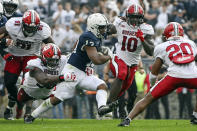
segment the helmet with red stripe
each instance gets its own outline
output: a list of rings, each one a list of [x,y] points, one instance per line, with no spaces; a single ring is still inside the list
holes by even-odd
[[[167,40],[170,38],[175,37],[183,37],[184,36],[184,32],[183,28],[179,23],[175,22],[170,22],[165,28],[163,34],[164,39]]]
[[[56,69],[59,65],[60,60],[61,56],[61,51],[58,46],[52,43],[47,43],[49,44],[44,45],[41,50],[41,58],[42,62],[44,65],[45,66],[50,69]]]
[[[22,29],[23,33],[26,37],[30,37],[34,35],[37,31],[40,25],[40,18],[37,12],[33,10],[29,10],[25,12],[23,16],[22,21],[23,26]]]
[[[129,7],[126,11],[126,18],[127,22],[129,25],[138,26],[144,22],[144,11],[143,9],[140,5],[134,4],[130,6]]]

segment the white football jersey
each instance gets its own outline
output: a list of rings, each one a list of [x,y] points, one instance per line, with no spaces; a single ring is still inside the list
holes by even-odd
[[[40,99],[48,97],[51,93],[53,89],[41,88],[39,88],[39,86],[43,86],[37,82],[35,78],[31,77],[29,74],[29,72],[28,71],[25,75],[25,77],[23,85],[24,85],[23,87],[26,93],[30,96],[37,99]],[[67,56],[62,55],[61,58],[59,67],[57,69],[53,70],[48,69],[46,66],[44,66],[39,58],[31,60],[27,62],[27,68],[32,67],[36,67],[40,69],[44,72],[48,74],[46,75],[60,75],[64,67],[67,62],[68,59]]]
[[[49,26],[45,23],[41,21],[40,24],[40,26],[37,32],[31,37],[25,37],[22,31],[22,17],[14,17],[7,21],[6,26],[5,24],[6,29],[10,36],[13,41],[14,41],[13,45],[9,46],[7,49],[8,52],[15,56],[31,56],[35,54],[39,54],[39,53],[41,46],[43,40],[51,36],[51,30]]]
[[[194,61],[190,63],[184,64],[176,64],[173,62],[172,61],[177,55],[178,54],[190,54],[194,56],[194,58],[197,53],[197,49],[196,46],[194,42],[190,40],[182,38],[175,40],[171,40],[160,44],[155,47],[154,51],[154,55],[155,59],[158,58],[162,59],[164,63],[165,64],[169,66],[168,69],[168,73],[166,73],[170,76],[178,78],[197,78],[197,68]]]
[[[136,37],[136,33],[138,30],[139,29],[143,32],[144,36],[148,34],[150,35],[154,35],[154,30],[152,26],[144,23],[142,24],[138,27],[134,27],[127,24],[127,22],[117,17],[113,24],[115,25],[117,31],[118,43],[116,51],[116,53],[127,65],[138,64],[140,59],[140,54],[142,50],[143,47],[140,39]]]

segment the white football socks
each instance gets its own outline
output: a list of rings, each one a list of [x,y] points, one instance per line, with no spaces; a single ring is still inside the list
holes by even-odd
[[[98,104],[98,108],[103,105],[106,105],[107,99],[107,91],[105,90],[99,89],[101,90],[97,90],[96,97],[96,99]]]
[[[46,111],[52,107],[53,107],[53,106],[50,101],[50,98],[48,98],[48,99],[44,101],[41,105],[34,110],[31,114],[34,118],[36,118],[42,113]]]
[[[197,112],[194,112],[193,110],[193,115],[194,115],[196,119],[197,117]]]

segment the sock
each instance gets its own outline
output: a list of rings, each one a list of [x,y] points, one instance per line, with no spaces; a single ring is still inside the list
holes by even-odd
[[[96,97],[96,99],[98,104],[98,108],[103,105],[106,105],[107,99],[107,91],[105,90],[99,89],[101,90],[97,90]]]
[[[194,115],[196,119],[197,117],[197,112],[194,112],[193,110],[193,115]]]
[[[130,121],[129,122],[133,121],[130,119],[132,118],[127,117],[126,119]]]
[[[26,106],[26,110],[25,114],[31,114],[31,107],[30,106]]]
[[[5,107],[8,109],[12,109],[13,108],[9,106]]]
[[[36,118],[42,113],[46,111],[52,107],[53,107],[53,106],[50,101],[50,98],[49,98],[43,102],[40,106],[33,111],[31,115],[35,118]]]

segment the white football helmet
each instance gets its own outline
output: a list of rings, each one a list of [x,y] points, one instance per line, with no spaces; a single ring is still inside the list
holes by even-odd
[[[2,2],[4,9],[4,13],[6,17],[11,17],[16,10],[17,10],[19,5],[19,1],[17,0],[3,0]]]
[[[105,33],[107,32],[107,26],[109,22],[108,21],[106,17],[102,14],[98,13],[93,13],[95,14],[90,15],[87,20],[87,30],[92,32],[95,36],[99,38],[103,38]],[[105,29],[105,31],[103,32],[101,32],[101,29]]]

